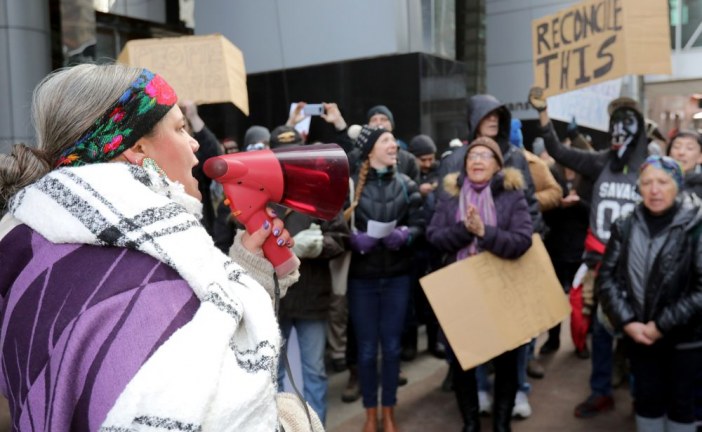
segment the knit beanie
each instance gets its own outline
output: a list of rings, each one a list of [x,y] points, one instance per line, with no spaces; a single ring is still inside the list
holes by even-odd
[[[371,108],[370,109],[367,114],[367,120],[369,121],[373,115],[382,114],[386,116],[389,120],[392,126],[393,130],[395,129],[395,124],[394,117],[391,111],[384,105],[378,105]]]
[[[470,153],[471,149],[478,146],[482,146],[487,148],[493,152],[495,159],[498,163],[501,168],[504,164],[503,156],[501,151],[497,142],[492,139],[488,137],[478,137],[468,145],[466,153],[466,157]]]
[[[244,148],[252,144],[260,143],[268,144],[270,137],[270,133],[267,128],[262,126],[255,125],[248,128],[245,134],[243,146]]]
[[[510,136],[509,140],[512,145],[520,149],[524,149],[523,140],[523,136],[521,128],[522,126],[520,119],[514,118],[512,120],[511,118]]]
[[[419,157],[436,153],[437,149],[435,144],[431,137],[427,135],[421,134],[413,137],[409,144],[409,152],[413,154],[414,156]]]
[[[373,147],[382,134],[391,132],[385,129],[381,128],[372,128],[366,125],[367,126],[363,126],[356,140],[356,146],[361,149],[361,160],[366,160]]]

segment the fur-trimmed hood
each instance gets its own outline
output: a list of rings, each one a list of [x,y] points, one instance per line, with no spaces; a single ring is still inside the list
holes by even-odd
[[[507,167],[495,174],[491,180],[491,188],[493,192],[505,190],[522,190],[526,189],[525,181],[521,172],[515,168]],[[455,172],[446,175],[443,179],[443,186],[444,190],[448,195],[453,197],[458,196],[465,177],[464,173]]]

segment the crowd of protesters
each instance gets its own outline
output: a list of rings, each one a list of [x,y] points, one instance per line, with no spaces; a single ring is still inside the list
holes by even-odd
[[[396,119],[388,106],[375,104],[356,124],[348,124],[336,103],[325,103],[321,118],[336,132],[336,139],[348,156],[351,178],[345,208],[331,221],[312,218],[276,205],[271,210],[276,224],[260,235],[281,235],[301,263],[280,304],[277,321],[283,340],[279,352],[284,357],[293,328],[297,334],[302,374],[302,394],[322,425],[327,420],[328,369],[349,374],[341,400],[351,403],[361,399],[367,418],[358,428],[366,432],[399,430],[396,411],[398,387],[407,383],[400,364],[417,358],[419,326],[426,326],[428,353],[447,362],[448,372],[441,389],[454,392],[464,431],[480,430],[480,415],[490,415],[494,431],[510,431],[512,419],[531,417],[528,377],[539,380],[547,374],[538,359],[561,349],[561,324],[550,329],[538,354],[535,338],[476,367],[464,371],[419,283],[420,278],[451,263],[486,251],[506,260],[518,259],[531,247],[533,234],[542,237],[565,296],[577,299],[571,320],[585,323],[582,334],[572,334],[577,356],[591,361],[590,396],[573,408],[575,417],[589,418],[614,409],[613,389],[628,374],[637,431],[694,431],[702,423],[702,200],[702,139],[696,130],[679,130],[667,143],[633,99],[618,98],[609,105],[609,142],[592,143],[572,121],[563,137],[557,135],[540,88],[532,88],[528,97],[539,118],[538,137],[526,144],[519,120],[513,118],[507,107],[491,95],[476,95],[468,99],[468,137],[456,137],[441,156],[431,136],[421,134],[403,143],[394,133]],[[153,128],[170,109],[182,110],[183,127],[192,138],[184,142],[200,162],[191,170],[198,189],[186,192],[202,199],[201,225],[214,243],[206,252],[230,266],[227,256],[244,261],[261,245],[250,241],[230,210],[221,186],[204,176],[202,162],[212,156],[312,144],[296,127],[304,117],[305,102],[298,102],[283,125],[250,126],[239,145],[234,139],[218,140],[198,114],[193,102],[170,100],[148,127]],[[24,216],[22,203],[31,201],[35,188],[49,188],[60,176],[33,183],[56,167],[107,162],[110,158],[88,159],[76,165],[74,143],[47,143],[54,153],[39,174],[17,186],[6,179],[21,159],[49,155],[23,147],[2,159],[2,211],[7,214],[0,228],[0,257],[38,268],[42,265],[13,255],[16,247],[27,247],[37,233],[53,238],[37,216]],[[23,331],[4,319],[17,308],[8,293],[19,290],[32,291],[31,281],[4,267],[0,274],[3,302],[3,340]],[[30,424],[32,415],[21,398],[38,399],[6,373],[2,391],[13,394],[12,411],[16,424]],[[205,290],[181,316],[171,309],[159,337],[177,334],[176,328],[197,315],[195,302],[212,300]],[[62,422],[85,423],[86,430],[103,423],[90,416],[79,402],[61,405]],[[24,348],[2,345],[2,367],[25,380],[36,379],[14,371]],[[129,163],[135,149],[149,149],[148,141],[135,140],[130,147],[100,147],[109,156]],[[130,248],[133,244],[100,226],[93,244]],[[159,260],[183,272],[184,286],[212,282],[187,277],[192,270],[172,255]],[[284,388],[285,362],[275,360],[269,367],[280,392]],[[126,385],[149,358],[150,350],[137,359],[119,384]],[[106,415],[120,393],[96,396],[103,397],[99,415]],[[59,201],[68,214],[81,214],[80,203]],[[96,100],[91,119],[113,107]],[[73,181],[89,183],[91,173],[78,170]],[[8,222],[10,216],[32,227],[25,232]],[[96,133],[76,126],[75,139]],[[57,254],[71,254],[55,244],[44,246]],[[76,237],[60,238],[55,243],[74,241],[83,230],[76,224]],[[148,378],[132,391],[148,393]],[[89,361],[102,362],[106,354],[95,351]],[[72,388],[56,385],[70,400]],[[128,412],[125,403],[108,412]],[[119,122],[113,110],[104,121]],[[110,416],[113,425],[122,425],[120,417]],[[162,339],[149,340],[157,351]],[[112,93],[129,84],[125,78]],[[87,263],[91,252],[79,258]]]

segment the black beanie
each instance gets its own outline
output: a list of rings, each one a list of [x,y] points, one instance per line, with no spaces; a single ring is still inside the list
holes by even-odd
[[[437,149],[435,144],[431,137],[427,135],[422,134],[416,136],[410,141],[408,149],[414,156],[419,157],[436,153]]]
[[[378,114],[382,114],[386,116],[389,120],[392,126],[393,130],[395,129],[395,123],[393,115],[391,111],[384,105],[378,105],[373,107],[368,111],[367,116],[367,121],[371,121],[370,120],[372,116]]]
[[[392,132],[382,128],[372,128],[366,125],[367,126],[363,126],[356,140],[356,144],[361,150],[361,160],[366,160],[376,142],[382,134],[387,132],[390,133]]]

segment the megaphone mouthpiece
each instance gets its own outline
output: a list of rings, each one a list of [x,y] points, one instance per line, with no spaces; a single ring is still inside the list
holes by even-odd
[[[247,173],[248,169],[246,165],[239,160],[232,158],[228,158],[225,156],[216,156],[205,161],[203,165],[203,171],[209,178],[222,181],[220,180],[226,175],[228,179],[235,178],[242,178]]]
[[[218,158],[211,158],[206,160],[203,166],[203,171],[208,177],[212,179],[216,179],[221,177],[226,174],[228,170],[228,166],[225,160]]]

